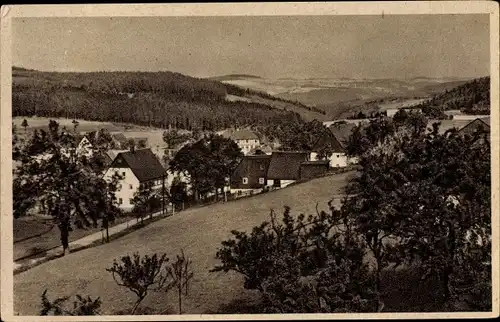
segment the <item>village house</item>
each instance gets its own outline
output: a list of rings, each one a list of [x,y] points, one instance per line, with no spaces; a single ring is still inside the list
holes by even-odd
[[[134,206],[132,202],[135,193],[144,185],[152,187],[154,189],[163,189],[167,175],[166,171],[158,159],[150,149],[133,149],[126,152],[120,152],[113,161],[105,173],[103,178],[110,181],[114,174],[118,174],[122,176],[116,192],[117,203],[119,207],[125,211],[131,211]]]
[[[302,163],[309,161],[309,152],[298,152],[280,151],[278,152],[273,152],[271,156],[267,173],[267,186],[275,188],[283,188],[299,180],[300,180],[300,168]]]
[[[337,168],[344,167],[357,162],[357,158],[351,158],[347,155],[345,147],[352,132],[352,130],[356,125],[349,123],[344,124],[332,124],[328,129],[317,141],[313,147],[309,158],[311,161],[322,160],[328,160],[330,168]],[[327,156],[327,152],[330,152]]]
[[[259,155],[245,156],[236,168],[230,178],[230,192],[235,193],[240,191],[255,190],[261,190],[267,185],[267,174],[271,158],[271,155],[264,155]]]
[[[465,134],[471,134],[481,129],[487,132],[488,134],[490,131],[490,118],[489,116],[487,117],[477,118],[470,122],[459,130],[460,133]]]
[[[241,150],[244,155],[248,155],[252,151],[259,148],[261,144],[259,139],[257,135],[253,132],[247,129],[242,129],[240,130],[224,132],[222,135],[227,138],[229,138],[236,142],[236,143]]]

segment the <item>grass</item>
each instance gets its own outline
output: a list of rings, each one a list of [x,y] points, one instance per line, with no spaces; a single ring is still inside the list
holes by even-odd
[[[14,276],[14,311],[21,315],[39,314],[40,294],[47,288],[57,297],[77,294],[94,296],[100,296],[103,302],[103,314],[109,314],[126,309],[133,304],[134,295],[129,291],[116,285],[111,275],[104,270],[111,266],[113,259],[135,252],[144,253],[167,253],[171,259],[183,249],[193,262],[194,276],[190,294],[183,305],[185,312],[193,314],[218,311],[221,305],[228,304],[235,299],[245,299],[249,292],[243,289],[241,276],[234,274],[208,273],[218,262],[215,258],[216,251],[222,241],[230,237],[230,230],[248,230],[269,218],[269,210],[273,208],[279,211],[286,205],[291,206],[293,214],[315,212],[316,202],[320,202],[320,209],[327,209],[327,202],[335,195],[340,194],[348,173],[335,176],[321,178],[288,188],[238,201],[188,209],[168,218],[152,223],[145,227],[106,244],[84,250],[50,261]],[[176,304],[173,296],[159,293],[149,295],[144,302],[144,307],[151,307],[163,312]]]
[[[61,245],[60,238],[60,233],[58,227],[53,225],[51,221],[40,222],[33,218],[28,217],[24,218],[14,219],[14,227],[13,236],[15,241],[13,251],[14,261],[23,260],[28,260],[45,256],[43,252],[52,249]],[[70,233],[69,238],[70,242],[94,233],[100,231],[100,228],[76,229],[76,228]],[[116,219],[113,225],[121,224],[136,217],[124,216]]]

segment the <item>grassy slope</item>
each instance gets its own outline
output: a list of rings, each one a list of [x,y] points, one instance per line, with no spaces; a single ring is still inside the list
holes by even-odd
[[[40,295],[46,287],[53,297],[79,293],[102,297],[104,313],[109,314],[132,306],[134,296],[127,290],[116,285],[111,275],[104,270],[111,265],[114,258],[136,251],[143,253],[166,252],[171,258],[182,249],[193,259],[195,275],[189,297],[185,303],[185,311],[189,313],[201,313],[218,310],[220,305],[245,295],[240,276],[232,274],[211,273],[207,272],[216,264],[215,253],[221,241],[230,237],[230,230],[248,230],[268,219],[269,209],[273,208],[279,211],[285,205],[291,206],[294,214],[302,212],[311,213],[315,211],[316,203],[320,203],[319,209],[327,209],[327,201],[340,192],[351,172],[315,180],[274,192],[228,203],[189,209],[174,216],[154,223],[108,244],[85,250],[51,261],[14,276],[14,299],[15,311],[21,315],[37,314],[39,310]],[[158,309],[167,309],[167,303],[175,308],[174,295],[167,299],[163,293],[152,294],[145,300],[144,305]]]

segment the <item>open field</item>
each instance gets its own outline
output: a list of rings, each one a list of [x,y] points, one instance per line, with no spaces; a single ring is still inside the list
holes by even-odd
[[[185,301],[185,312],[192,313],[217,312],[221,306],[251,293],[243,289],[241,275],[208,272],[216,264],[215,253],[221,242],[231,236],[230,231],[233,229],[246,231],[268,219],[270,208],[280,211],[285,204],[291,206],[294,214],[315,212],[317,202],[320,209],[326,209],[328,200],[341,193],[346,180],[353,173],[344,173],[339,175],[321,178],[273,192],[231,202],[189,209],[174,216],[164,219],[107,244],[81,251],[46,263],[14,276],[14,297],[15,312],[22,315],[39,314],[40,294],[47,288],[51,297],[77,294],[100,296],[103,302],[103,313],[111,313],[131,307],[135,296],[127,290],[116,285],[111,275],[104,270],[111,266],[113,259],[136,251],[142,254],[164,252],[173,257],[183,249],[193,262],[194,277],[189,297]],[[170,306],[175,307],[175,301],[172,295],[168,298],[162,292],[148,296],[143,304],[163,312]]]
[[[15,242],[13,252],[14,261],[29,256],[26,260],[44,256],[43,250],[44,251],[61,245],[60,238],[60,232],[57,226],[50,220],[46,220],[36,219],[32,217],[14,219],[13,226],[13,237]],[[99,231],[102,230],[99,228],[76,229],[70,234],[69,239],[70,242]],[[136,217],[124,216],[123,217],[117,218],[111,226],[116,225]],[[36,253],[41,252],[40,255]]]

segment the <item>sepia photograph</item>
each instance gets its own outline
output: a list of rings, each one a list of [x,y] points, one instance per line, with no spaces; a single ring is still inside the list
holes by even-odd
[[[279,319],[367,317],[403,317],[424,318],[430,314],[483,317],[498,316],[498,156],[499,134],[498,4],[489,1],[416,3],[288,3],[2,6],[1,180],[2,320],[35,320],[41,316],[59,316],[74,321],[95,316],[92,320],[204,319]]]

